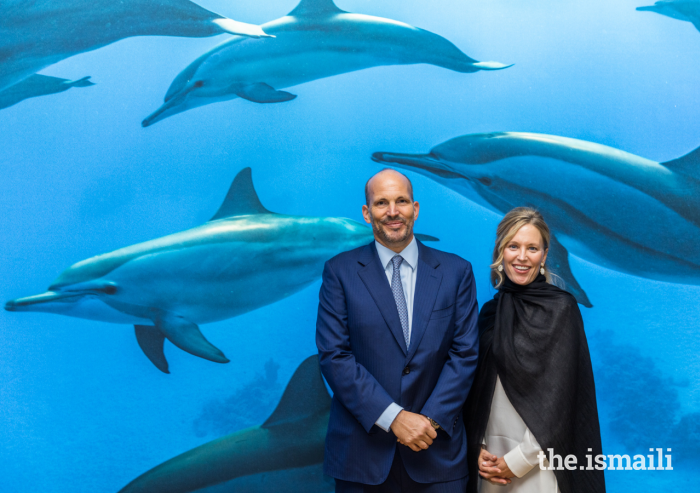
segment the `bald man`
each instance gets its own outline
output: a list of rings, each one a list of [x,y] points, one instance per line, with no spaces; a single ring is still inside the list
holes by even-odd
[[[420,210],[419,203],[414,201],[412,184],[406,175],[386,168],[370,178],[365,187],[366,204],[362,206],[363,218],[373,227],[374,241],[366,246],[340,254],[325,264],[318,311],[316,338],[321,369],[333,392],[333,396],[324,456],[324,473],[336,479],[336,493],[464,493],[467,484],[466,437],[460,413],[472,383],[477,362],[478,337],[476,324],[478,313],[474,280],[470,263],[460,257],[424,246],[414,235],[413,227]]]

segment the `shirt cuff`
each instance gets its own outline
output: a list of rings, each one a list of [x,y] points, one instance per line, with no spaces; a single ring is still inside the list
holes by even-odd
[[[375,423],[378,427],[382,429],[386,432],[389,432],[392,424],[396,417],[403,408],[395,403],[391,403],[382,414]]]
[[[520,445],[519,445],[504,455],[504,459],[509,468],[517,478],[521,478],[527,474],[535,465],[529,463],[522,452]]]

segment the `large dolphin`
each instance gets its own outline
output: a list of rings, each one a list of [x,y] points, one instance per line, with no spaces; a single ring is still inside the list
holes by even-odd
[[[79,262],[63,272],[43,294],[8,301],[4,308],[9,311],[46,312],[113,323],[134,324],[138,343],[149,359],[162,371],[168,373],[168,365],[163,352],[164,338],[189,353],[216,362],[229,362],[223,353],[204,338],[198,325],[228,319],[283,299],[301,290],[320,278],[325,261],[342,252],[369,243],[373,237],[371,229],[360,223],[346,218],[289,216],[270,212],[261,203],[253,187],[250,168],[245,168],[236,176],[222,205],[208,223],[185,231],[120,249]],[[416,235],[428,241],[436,238]]]
[[[661,0],[650,6],[636,7],[636,11],[650,11],[679,20],[691,22],[700,32],[700,0]]]
[[[463,73],[506,68],[504,64],[493,62],[478,62],[466,55],[450,42],[438,35],[394,20],[346,12],[340,9],[330,0],[301,0],[297,7],[286,16],[262,25],[264,31],[277,37],[254,42],[242,37],[234,37],[199,57],[176,77],[166,94],[164,104],[141,123],[145,127],[176,114],[196,107],[240,97],[258,103],[271,103],[289,101],[297,96],[278,89],[294,86],[322,78],[377,66],[427,63]]]
[[[700,241],[700,148],[674,161],[660,163],[613,148],[591,142],[557,136],[532,133],[498,132],[460,136],[435,147],[427,154],[401,154],[380,151],[373,155],[373,160],[413,170],[429,177],[487,208],[502,214],[514,207],[526,205],[538,208],[544,215],[556,237],[571,253],[600,265],[632,275],[673,283],[700,284],[700,258],[697,254]],[[561,273],[580,301],[584,304],[588,301],[568,269],[565,250],[554,251],[556,262],[567,264]]]
[[[94,85],[89,76],[76,80],[71,80],[48,76],[35,74],[16,84],[15,84],[4,90],[0,91],[0,109],[4,109],[20,102],[26,99],[41,96],[62,92],[74,87],[86,87]]]
[[[173,458],[139,476],[122,489],[119,493],[188,493],[196,491],[210,493],[329,493],[335,490],[333,479],[323,475],[322,468],[325,438],[329,417],[331,400],[325,387],[318,365],[318,357],[314,355],[306,359],[294,373],[275,411],[261,426],[242,430],[200,446]]]
[[[99,48],[128,37],[150,35],[204,37],[225,33],[256,37],[266,36],[261,27],[232,20],[209,11],[188,0],[22,0],[2,0],[2,22],[0,26],[0,91],[57,62],[74,55]]]

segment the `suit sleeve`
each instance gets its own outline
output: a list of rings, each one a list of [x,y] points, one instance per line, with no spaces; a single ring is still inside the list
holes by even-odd
[[[468,262],[458,289],[455,311],[455,332],[451,348],[435,387],[420,413],[435,420],[446,433],[451,436],[473,381],[478,359],[478,330],[477,326],[478,310],[475,282],[471,266]]]
[[[393,400],[386,391],[366,369],[357,362],[351,350],[348,326],[346,296],[342,285],[328,261],[324,268],[319,298],[319,304],[316,329],[316,342],[319,353],[319,361],[322,372],[337,399],[360,423],[367,433],[386,409],[392,404]]]

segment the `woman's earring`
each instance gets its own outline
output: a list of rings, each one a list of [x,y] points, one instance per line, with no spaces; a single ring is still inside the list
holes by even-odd
[[[540,272],[543,276],[545,273],[544,264],[543,263],[540,269]]]
[[[500,265],[499,265],[497,269],[499,272],[503,272],[504,269],[502,264]]]

